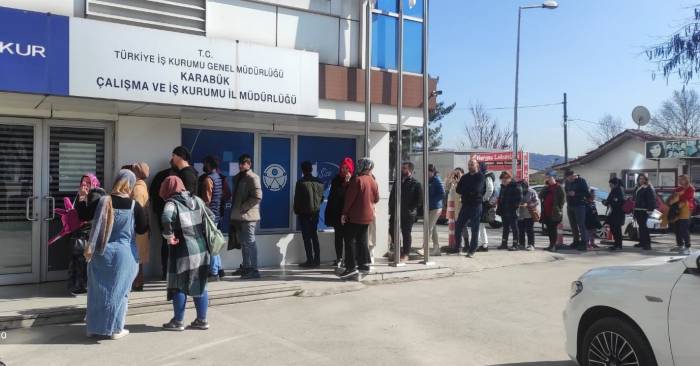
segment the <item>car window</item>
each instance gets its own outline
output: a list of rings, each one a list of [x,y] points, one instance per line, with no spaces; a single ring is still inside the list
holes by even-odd
[[[607,191],[597,190],[595,192],[595,199],[599,201],[601,201],[607,199],[609,193]]]

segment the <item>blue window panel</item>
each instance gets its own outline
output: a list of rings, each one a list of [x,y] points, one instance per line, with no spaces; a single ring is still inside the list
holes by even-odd
[[[383,11],[388,12],[398,13],[398,1],[396,0],[378,0],[376,3],[375,8]]]
[[[232,192],[233,192],[233,175],[238,172],[238,156],[245,154],[253,156],[254,152],[254,133],[185,128],[182,130],[182,144],[190,150],[192,154],[192,165],[196,167],[200,174],[204,173],[202,167],[205,156],[212,155],[218,158],[220,162],[220,173],[227,177],[227,181]],[[230,215],[230,203],[225,206],[224,214],[219,227],[226,233],[228,232]]]
[[[422,66],[423,58],[422,60],[423,37],[422,33],[423,29],[423,24],[415,21],[405,20],[404,23],[404,50],[403,54],[404,60],[404,71],[415,73],[422,73]]]
[[[356,161],[356,140],[352,138],[339,138],[312,136],[298,136],[298,152],[297,152],[299,164],[305,161],[310,161],[314,166],[313,175],[324,182],[324,201],[321,206],[320,212],[319,229],[323,231],[326,227],[324,214],[332,180],[336,177],[339,171],[339,165],[346,156]],[[301,169],[299,169],[298,178],[301,178],[302,174]]]
[[[260,174],[263,194],[263,199],[260,206],[261,212],[261,220],[260,225],[261,229],[290,229],[290,210],[291,206],[290,199],[291,187],[289,173],[291,170],[291,140],[288,138],[270,137],[261,137],[261,170]]]
[[[393,17],[378,14],[374,14],[372,25],[372,66],[384,69],[397,69],[397,43],[398,19]]]
[[[416,0],[416,5],[411,8],[409,5],[409,0],[401,0],[403,1],[403,5],[404,15],[406,16],[410,16],[423,19],[423,0]]]

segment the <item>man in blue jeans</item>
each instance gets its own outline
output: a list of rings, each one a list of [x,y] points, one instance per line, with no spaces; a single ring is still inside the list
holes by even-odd
[[[458,252],[461,245],[462,236],[462,232],[467,224],[471,230],[471,238],[469,246],[467,250],[467,257],[472,258],[478,246],[479,231],[482,209],[482,199],[484,183],[484,176],[479,170],[478,163],[475,159],[471,159],[468,164],[468,172],[462,176],[456,187],[456,193],[461,195],[462,206],[457,219],[454,232],[456,248]]]
[[[294,211],[298,218],[301,229],[307,259],[305,263],[300,264],[300,267],[307,268],[314,268],[320,266],[320,245],[318,235],[318,231],[319,213],[324,194],[324,185],[322,181],[312,175],[313,167],[312,163],[308,161],[303,161],[301,167],[303,178],[296,183],[294,198]]]
[[[567,170],[565,173],[565,188],[567,204],[567,211],[572,212],[575,220],[570,223],[573,231],[574,227],[578,230],[580,238],[580,242],[572,244],[579,250],[583,251],[587,250],[588,237],[588,233],[586,225],[586,205],[590,197],[590,190],[586,180],[575,174],[573,170]]]
[[[241,279],[253,279],[260,278],[257,265],[257,248],[255,238],[255,229],[257,224],[260,219],[260,203],[262,199],[262,190],[259,176],[254,173],[251,169],[252,165],[252,159],[249,155],[245,154],[239,157],[239,167],[240,171],[234,178],[234,191],[232,195],[231,226],[232,231],[228,235],[235,235],[241,246],[243,262],[242,260]]]

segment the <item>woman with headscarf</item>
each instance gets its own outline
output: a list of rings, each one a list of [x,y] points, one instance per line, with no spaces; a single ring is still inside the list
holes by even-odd
[[[161,220],[163,229],[162,234],[169,245],[167,284],[167,299],[173,301],[174,317],[167,323],[163,324],[164,330],[184,331],[184,318],[187,296],[192,296],[196,309],[197,317],[188,327],[203,330],[209,327],[206,316],[208,303],[207,283],[211,258],[208,249],[205,235],[204,218],[208,209],[203,201],[186,190],[181,179],[176,176],[170,176],[165,179],[161,187],[159,195],[166,202]]]
[[[333,265],[338,267],[342,266],[342,260],[344,241],[343,225],[341,223],[341,218],[346,192],[350,180],[354,172],[354,162],[350,157],[345,157],[340,165],[338,175],[332,180],[325,212],[325,225],[334,227],[334,241],[335,245],[336,259]]]
[[[69,289],[72,295],[83,294],[87,292],[87,263],[84,256],[84,252],[90,231],[90,218],[81,217],[80,212],[80,207],[84,208],[100,199],[105,193],[101,186],[99,179],[93,173],[85,173],[81,178],[77,199],[76,208],[79,217],[83,223],[80,229],[69,236],[72,250],[69,265]]]
[[[379,200],[378,185],[372,174],[374,163],[370,158],[362,158],[357,161],[357,175],[350,180],[347,190],[341,218],[341,222],[344,226],[345,240],[345,271],[339,275],[344,280],[358,275],[358,270],[365,272],[371,271],[369,265],[371,261],[368,244],[368,232],[369,226],[375,219],[374,207]]]
[[[137,273],[138,266],[132,251],[132,245],[135,235],[147,233],[148,223],[145,211],[131,196],[137,178],[132,171],[123,169],[119,171],[110,195],[104,196],[97,203],[87,207],[88,214],[92,219],[92,226],[87,246],[85,250],[85,256],[88,261],[88,293],[86,323],[88,336],[106,336],[116,340],[129,334],[128,330],[124,328],[124,324],[128,306],[128,295],[133,281]]]
[[[135,174],[137,180],[132,193],[132,197],[144,210],[147,214],[149,205],[149,195],[147,185],[145,181],[149,176],[150,168],[145,162],[138,162],[130,166],[130,170]],[[143,291],[144,280],[143,275],[143,266],[148,263],[150,254],[150,232],[137,235],[135,239],[137,259],[139,265],[137,277],[132,285],[132,290],[137,291]]]

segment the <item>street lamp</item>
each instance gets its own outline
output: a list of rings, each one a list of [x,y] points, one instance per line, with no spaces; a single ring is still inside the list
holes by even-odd
[[[514,115],[513,128],[513,150],[512,167],[513,179],[516,179],[517,175],[518,140],[518,104],[519,70],[520,48],[520,40],[521,18],[522,11],[528,9],[537,9],[539,8],[552,10],[558,8],[558,3],[553,0],[545,0],[542,4],[538,5],[523,6],[519,7],[518,12],[517,44],[516,55],[515,91]]]

